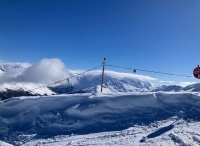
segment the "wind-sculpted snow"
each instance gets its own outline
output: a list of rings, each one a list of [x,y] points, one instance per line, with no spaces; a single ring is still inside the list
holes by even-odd
[[[141,125],[148,125],[156,121],[165,120],[175,116],[187,120],[200,121],[200,97],[197,95],[189,93],[138,93],[116,94],[98,94],[94,95],[88,94],[80,94],[40,97],[25,97],[13,98],[0,102],[0,140],[11,143],[15,145],[19,145],[32,139],[47,138],[58,135],[84,134],[101,132],[121,130],[128,128],[136,124]],[[173,125],[169,128],[164,128],[159,131],[150,133],[146,137],[153,138],[159,136],[171,129],[173,129]],[[29,135],[24,141],[24,136],[28,135]]]

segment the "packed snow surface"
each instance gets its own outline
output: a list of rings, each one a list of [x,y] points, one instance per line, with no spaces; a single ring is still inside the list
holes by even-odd
[[[0,143],[18,145],[160,145],[200,145],[200,97],[198,93],[166,92],[139,92],[137,93],[113,93],[79,94],[47,96],[19,97],[8,99],[0,102]]]

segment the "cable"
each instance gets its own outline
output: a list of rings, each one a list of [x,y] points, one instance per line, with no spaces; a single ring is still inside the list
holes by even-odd
[[[91,69],[85,71],[81,73],[74,75],[70,76],[72,77],[67,78],[54,82],[44,85],[38,87],[30,90],[28,90],[28,92],[32,92],[37,94],[38,93],[34,92],[34,90],[48,86],[50,86],[50,85],[59,83],[63,81],[67,81],[65,80],[69,81],[69,79],[80,75],[85,73],[96,69],[99,68],[99,67],[104,65],[112,67],[121,68],[127,69],[130,70],[134,70],[132,71],[136,72],[136,70],[146,72],[150,72],[159,74],[163,74],[175,76],[180,76],[194,78],[193,76],[183,75],[179,74],[175,74],[162,72],[154,71],[139,69],[127,67],[118,66],[114,65],[107,64],[103,64],[101,65],[100,65]]]
[[[185,75],[177,74],[167,73],[155,71],[144,70],[142,69],[137,69],[126,67],[118,66],[114,65],[110,65],[106,64],[106,66],[109,66],[118,68],[122,68],[131,70],[135,70],[133,71],[136,72],[136,70],[147,72],[157,73],[160,74],[164,74],[176,76],[190,77],[195,78],[192,76]]]
[[[34,91],[34,90],[42,88],[47,86],[51,86],[50,85],[59,83],[63,81],[67,81],[65,80],[70,81],[68,80],[72,78],[80,75],[88,72],[96,69],[102,66],[103,65],[99,65],[99,66],[93,68],[80,73],[75,75],[70,76],[72,77],[67,78],[54,82],[44,85],[38,87],[33,89],[27,90],[30,92],[37,93],[35,92]]]

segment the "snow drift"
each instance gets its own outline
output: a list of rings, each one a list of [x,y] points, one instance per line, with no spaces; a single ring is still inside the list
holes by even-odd
[[[31,139],[36,139],[44,137],[48,138],[53,136],[60,135],[83,134],[111,131],[122,130],[130,127],[136,124],[142,125],[143,124],[147,125],[156,121],[169,119],[174,116],[177,116],[186,120],[190,119],[196,121],[200,121],[200,98],[198,94],[184,93],[145,93],[114,94],[98,94],[94,95],[88,94],[82,94],[66,95],[43,97],[25,97],[13,98],[0,102],[0,140],[17,145],[17,141],[22,141],[22,135],[34,135]]]

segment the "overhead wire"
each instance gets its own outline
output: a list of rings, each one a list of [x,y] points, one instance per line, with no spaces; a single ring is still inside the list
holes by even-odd
[[[194,78],[193,76],[179,74],[175,74],[171,73],[162,72],[147,70],[141,69],[126,67],[119,66],[107,64],[105,65],[108,66],[117,68],[121,68],[130,70],[134,70],[132,71],[135,72],[138,70],[138,71],[149,72],[160,74],[163,74],[175,76],[180,76]]]
[[[169,73],[157,71],[149,70],[140,69],[136,68],[127,67],[119,66],[115,65],[107,64],[104,62],[103,61],[102,65],[100,65],[85,71],[71,76],[67,78],[57,81],[47,84],[43,85],[33,89],[27,90],[26,92],[30,92],[38,94],[37,93],[33,91],[44,87],[46,87],[54,84],[58,84],[59,83],[67,80],[69,83],[69,79],[73,78],[74,77],[79,76],[83,74],[96,69],[104,65],[107,66],[118,68],[122,68],[124,69],[131,70],[136,73],[136,71],[151,72],[151,73],[164,74],[168,75],[177,76],[187,77],[194,78],[193,76],[179,74]],[[26,91],[22,91],[24,92]]]
[[[59,83],[67,80],[69,83],[69,79],[73,78],[74,77],[79,76],[88,72],[96,69],[102,66],[102,65],[97,66],[95,67],[80,73],[76,74],[64,79],[57,81],[47,84],[40,86],[39,87],[28,90],[26,91],[35,93],[37,93],[33,91],[44,87],[46,87],[54,84],[58,84]],[[25,92],[24,90],[23,92]]]

